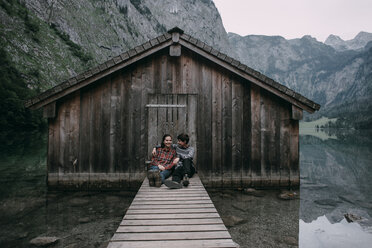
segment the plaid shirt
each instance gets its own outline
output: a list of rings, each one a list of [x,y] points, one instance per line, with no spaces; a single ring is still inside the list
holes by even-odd
[[[174,166],[173,161],[177,156],[176,154],[176,150],[171,148],[170,149],[166,148],[157,148],[156,151],[156,155],[152,157],[151,164],[149,165],[154,166],[163,165],[167,170],[171,169]]]

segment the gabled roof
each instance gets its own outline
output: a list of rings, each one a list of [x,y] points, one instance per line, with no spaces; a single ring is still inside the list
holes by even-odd
[[[183,30],[176,27],[168,31],[168,32],[117,56],[95,67],[65,81],[31,99],[26,101],[25,106],[32,109],[36,109],[55,101],[108,75],[140,60],[156,52],[174,44],[179,44],[204,57],[259,86],[284,99],[294,105],[311,113],[319,109],[320,105],[255,70],[249,67],[193,37],[184,33]]]

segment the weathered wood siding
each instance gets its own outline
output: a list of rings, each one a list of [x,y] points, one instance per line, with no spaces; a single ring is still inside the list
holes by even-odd
[[[149,157],[148,147],[148,110],[145,106],[149,103],[151,94],[197,94],[197,112],[192,114],[187,118],[196,118],[196,133],[192,136],[198,155],[196,163],[200,178],[207,187],[238,187],[251,186],[262,187],[299,185],[298,120],[291,119],[292,106],[287,102],[182,47],[182,55],[178,57],[170,57],[168,48],[127,67],[58,101],[56,105],[57,117],[49,120],[48,181],[50,186],[96,188],[134,188],[139,186],[145,176],[144,163]]]

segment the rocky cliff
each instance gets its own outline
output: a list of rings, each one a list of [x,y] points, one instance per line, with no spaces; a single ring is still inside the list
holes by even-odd
[[[176,26],[180,27],[187,33],[206,42],[227,53],[231,53],[226,33],[219,14],[212,0],[164,0],[160,1],[142,0],[109,0],[105,1],[89,0],[79,0],[75,1],[63,0],[1,0],[0,6],[1,36],[0,42],[12,59],[27,81],[30,87],[48,88],[88,68],[105,61],[135,46],[159,35]]]
[[[362,32],[360,32],[354,39],[348,40],[346,41],[335,35],[331,35],[326,39],[325,44],[331,46],[335,49],[340,51],[351,50],[360,50],[364,48],[371,40],[372,42],[372,33]]]
[[[319,42],[314,38],[307,36],[297,39],[287,40],[282,37],[276,36],[265,36],[251,35],[243,37],[229,32],[228,36],[232,47],[236,50],[237,58],[252,67],[306,96],[322,105],[321,111],[312,117],[319,117],[320,115],[332,117],[339,117],[348,115],[350,119],[361,118],[358,127],[367,126],[372,122],[371,114],[372,107],[369,99],[372,99],[372,78],[371,74],[372,70],[372,43],[366,43],[368,39],[361,39],[362,36],[368,37],[368,35],[359,35],[353,40],[349,41],[349,44],[360,44],[353,46],[355,49],[342,50],[336,49],[332,46]],[[363,48],[359,47],[364,44]]]

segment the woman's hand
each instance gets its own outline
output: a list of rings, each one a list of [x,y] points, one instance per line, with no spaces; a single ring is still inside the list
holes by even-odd
[[[153,156],[157,155],[156,154],[156,148],[153,148],[152,153]]]
[[[162,171],[166,170],[165,169],[165,167],[161,165],[158,165],[158,168]]]
[[[179,162],[180,158],[176,157],[178,158],[175,158],[173,161],[174,166],[175,165]]]

